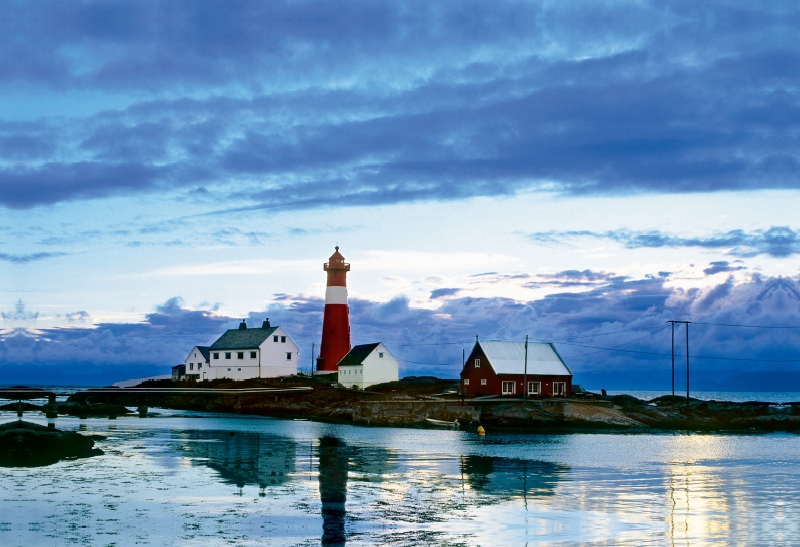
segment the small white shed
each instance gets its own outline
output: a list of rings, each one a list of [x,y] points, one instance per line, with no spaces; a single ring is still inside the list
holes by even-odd
[[[338,364],[338,382],[346,387],[363,389],[376,384],[398,381],[399,377],[399,362],[382,343],[355,345]]]

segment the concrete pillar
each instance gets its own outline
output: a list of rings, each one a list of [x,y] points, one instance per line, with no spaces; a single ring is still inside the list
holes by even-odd
[[[87,400],[86,396],[82,396],[78,398],[79,402],[79,412],[78,417],[82,420],[88,419],[88,408]]]
[[[137,409],[140,418],[143,418],[147,416],[148,411],[148,407],[146,406],[139,406]]]
[[[48,396],[48,402],[45,406],[45,414],[48,419],[52,418],[56,418],[58,415],[58,409],[56,401],[56,398],[54,394]]]
[[[18,403],[17,412],[17,416],[20,418],[24,417],[23,416],[23,405],[22,401],[19,401]]]

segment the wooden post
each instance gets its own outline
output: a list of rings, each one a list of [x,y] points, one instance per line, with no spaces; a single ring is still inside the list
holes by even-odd
[[[527,367],[528,345],[528,335],[526,335],[525,344],[524,372],[523,381],[523,405],[527,404],[526,403],[527,393]]]
[[[464,380],[462,376],[461,381],[461,398],[462,406],[464,406],[465,402],[465,391]],[[462,348],[462,371],[461,373],[463,376],[465,364],[465,349]]]

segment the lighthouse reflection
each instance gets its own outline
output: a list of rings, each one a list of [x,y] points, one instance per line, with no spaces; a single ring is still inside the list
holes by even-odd
[[[187,440],[186,453],[192,460],[193,465],[204,465],[218,472],[222,481],[242,488],[246,485],[258,485],[262,490],[269,486],[284,484],[291,480],[290,474],[295,471],[296,459],[296,445],[290,438],[278,435],[242,432],[212,431],[192,431],[181,435]]]
[[[322,507],[323,533],[321,540],[322,545],[330,546],[345,545],[346,540],[345,531],[346,503],[349,461],[350,457],[349,450],[345,443],[336,437],[321,437],[319,441],[318,452],[319,488]]]

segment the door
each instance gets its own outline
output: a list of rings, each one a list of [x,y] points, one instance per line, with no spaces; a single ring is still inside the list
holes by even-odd
[[[554,382],[553,385],[553,396],[565,396],[566,392],[566,383],[564,382]]]

